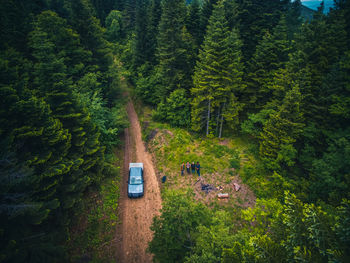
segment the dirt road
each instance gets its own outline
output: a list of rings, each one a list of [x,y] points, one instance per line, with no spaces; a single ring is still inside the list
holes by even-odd
[[[158,214],[161,207],[161,198],[159,185],[150,154],[146,150],[141,135],[141,130],[137,115],[131,101],[127,106],[127,111],[131,127],[125,130],[125,143],[124,166],[122,177],[120,205],[119,208],[119,216],[123,222],[117,228],[117,236],[119,240],[116,255],[117,262],[133,263],[140,262],[152,262],[152,255],[146,253],[148,243],[152,238],[152,232],[150,229],[153,217]],[[145,193],[144,197],[137,199],[129,199],[127,196],[127,188],[128,166],[130,162],[140,162],[144,163]]]

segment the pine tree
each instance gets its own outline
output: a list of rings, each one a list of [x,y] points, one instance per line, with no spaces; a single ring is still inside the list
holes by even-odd
[[[274,100],[272,92],[274,87],[273,88],[272,80],[277,71],[282,71],[285,67],[285,65],[288,60],[288,55],[290,51],[290,45],[287,39],[287,25],[284,17],[282,17],[281,21],[274,29],[271,35],[268,31],[265,35],[262,40],[256,48],[256,52],[249,63],[250,67],[248,75],[248,87],[245,92],[246,92],[245,96],[250,102],[248,108],[253,109],[260,109],[269,101]]]
[[[180,87],[186,89],[185,84],[188,80],[185,78],[186,74],[184,67],[187,63],[186,58],[186,51],[183,44],[182,31],[185,24],[184,19],[185,19],[186,9],[185,2],[182,0],[164,0],[162,3],[162,14],[159,26],[159,30],[157,51],[157,55],[159,62],[157,69],[160,75],[161,88],[157,92],[157,96],[162,100],[171,93],[171,92]]]
[[[333,121],[333,127],[340,126],[346,127],[348,122],[350,118],[350,51],[347,51],[341,59],[335,66],[334,71],[331,71],[329,75],[324,84],[327,91],[329,91],[329,97],[331,101],[327,103],[330,114]]]
[[[1,70],[0,89],[0,126],[1,144],[0,157],[1,180],[0,217],[1,226],[5,238],[1,238],[1,253],[4,261],[30,262],[30,255],[33,251],[33,246],[37,248],[38,254],[45,254],[46,244],[54,233],[52,229],[40,239],[31,240],[31,236],[37,235],[39,231],[45,231],[44,226],[60,205],[60,201],[57,194],[63,175],[70,169],[71,165],[66,156],[70,147],[70,135],[59,120],[53,117],[49,105],[42,100],[35,97],[27,88],[29,79],[28,74],[31,70],[28,63],[16,52],[10,51],[5,53],[5,58],[0,59]],[[51,243],[51,247],[55,247],[58,254],[60,249]],[[45,257],[50,258],[46,253]]]
[[[137,8],[136,9],[135,28],[135,32],[133,52],[133,67],[134,71],[136,69],[145,63],[146,63],[148,55],[148,49],[147,28],[149,23],[148,20],[147,12],[144,11],[147,10],[147,1],[145,0],[138,0]]]
[[[138,0],[125,0],[124,7],[123,12],[122,10],[123,16],[123,26],[124,26],[123,30],[128,33],[126,34],[131,34],[133,31],[135,27],[136,17],[136,12],[137,8]]]
[[[201,28],[199,27],[200,23],[200,7],[199,0],[193,0],[189,6],[188,8],[188,12],[186,22],[186,27],[188,31],[193,37],[197,46],[200,46],[201,42]]]
[[[93,5],[95,10],[96,10],[97,17],[103,24],[107,16],[115,7],[115,0],[91,0],[92,5]]]
[[[260,135],[260,155],[268,169],[277,170],[284,166],[291,166],[295,163],[296,151],[294,144],[301,134],[304,124],[303,114],[300,109],[301,100],[302,100],[301,94],[297,85],[296,85],[289,91],[288,91],[282,103],[277,112],[271,114],[269,120],[266,122]]]
[[[54,45],[53,49],[59,59],[63,59],[63,63],[67,66],[67,74],[72,77],[72,80],[75,81],[82,77],[86,72],[89,68],[84,66],[91,63],[91,59],[92,53],[89,51],[83,48],[81,42],[77,33],[70,28],[67,24],[66,20],[58,16],[55,12],[49,11],[43,11],[37,18],[35,25],[40,28],[41,32],[46,35],[47,39]]]
[[[147,38],[147,43],[146,41],[147,49],[147,61],[152,65],[156,65],[157,63],[156,51],[157,47],[157,38],[159,30],[159,24],[161,17],[162,8],[161,7],[161,0],[151,0],[150,4],[148,6],[148,11]]]
[[[329,73],[333,66],[340,58],[344,54],[346,43],[344,28],[344,24],[339,21],[335,23],[325,17],[321,9],[314,17],[312,21],[303,25],[301,33],[296,36],[294,51],[291,55],[291,59],[287,65],[289,71],[295,74],[295,78],[299,83],[300,89],[305,99],[301,109],[305,112],[305,117],[308,121],[308,123],[313,122],[317,126],[327,126],[325,116],[327,116],[327,107],[324,101],[328,95],[326,90],[322,88],[324,77]]]
[[[242,83],[242,75],[243,69],[241,61],[241,54],[240,50],[241,44],[236,30],[230,34],[224,14],[224,7],[221,0],[215,8],[209,22],[207,34],[199,54],[199,60],[196,67],[194,77],[194,87],[191,91],[194,98],[192,104],[192,122],[194,131],[199,131],[206,125],[206,135],[212,134],[216,128],[219,137],[221,134],[222,126],[224,119],[233,129],[238,120],[238,113],[241,109],[242,105],[238,100],[239,93],[244,87]]]
[[[297,33],[300,28],[303,21],[302,22],[301,13],[301,7],[302,5],[300,0],[296,0],[292,2],[292,0],[288,5],[288,10],[286,16],[285,14],[286,20],[286,22],[288,30],[288,40],[293,40],[294,38],[294,34]]]
[[[271,32],[273,28],[277,25],[280,20],[281,15],[287,8],[288,0],[268,0],[264,1],[254,0],[247,0],[243,1],[237,1],[238,5],[237,10],[236,19],[243,43],[243,48],[242,50],[245,62],[249,60],[254,54],[257,43],[259,43],[262,38],[267,31]]]
[[[78,0],[76,1],[72,1],[70,9],[72,10],[72,14],[69,18],[69,22],[81,37],[81,43],[83,47],[92,53],[92,59],[89,65],[98,66],[100,71],[104,72],[108,71],[108,68],[111,63],[111,59],[110,52],[107,42],[104,38],[104,29],[100,25],[99,20],[93,16],[93,10],[88,0]]]
[[[36,24],[35,30],[30,35],[30,44],[33,50],[33,55],[36,60],[33,73],[35,77],[34,81],[38,90],[38,95],[46,100],[52,110],[53,116],[61,121],[64,129],[68,130],[71,137],[71,146],[69,150],[69,162],[71,162],[72,169],[67,171],[71,176],[64,176],[60,190],[59,196],[65,209],[71,208],[76,201],[80,201],[80,196],[87,186],[97,180],[101,171],[103,164],[103,153],[104,149],[100,146],[99,139],[100,134],[92,123],[90,118],[85,109],[81,108],[72,93],[72,84],[70,79],[68,79],[66,66],[64,63],[64,57],[59,57],[55,54],[54,45],[50,40],[47,33],[42,30],[40,22]]]
[[[204,0],[202,5],[200,17],[200,40],[198,44],[200,46],[202,43],[204,39],[207,29],[208,23],[213,11],[214,7],[218,1],[219,0]]]
[[[122,40],[125,35],[123,31],[122,18],[122,14],[120,11],[116,10],[112,10],[106,18],[105,25],[106,23],[106,33],[107,39],[111,42],[118,42]]]

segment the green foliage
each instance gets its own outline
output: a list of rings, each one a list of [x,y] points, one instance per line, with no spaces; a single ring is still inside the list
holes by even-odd
[[[107,39],[111,42],[117,42],[121,40],[123,36],[122,27],[123,29],[122,22],[122,15],[120,11],[116,10],[112,10],[108,15],[106,18],[105,25],[106,23],[106,33]]]
[[[165,194],[162,211],[160,217],[155,217],[151,229],[154,233],[154,236],[152,240],[149,244],[149,251],[154,254],[154,258],[159,262],[179,262],[183,261],[190,251],[198,234],[196,229],[201,225],[206,226],[210,221],[210,210],[202,204],[193,201],[189,193],[170,191]]]
[[[112,151],[113,146],[115,146],[119,142],[114,139],[127,125],[126,118],[126,112],[122,110],[117,107],[110,109],[106,107],[106,102],[102,99],[101,88],[101,83],[98,82],[96,74],[92,73],[88,73],[79,80],[76,89],[72,91],[79,103],[82,107],[87,109],[91,117],[91,121],[95,124],[101,134],[101,141],[104,145],[108,147],[108,151]]]
[[[187,59],[187,52],[182,35],[182,31],[185,24],[184,18],[185,20],[186,10],[185,1],[181,0],[164,0],[162,3],[162,12],[161,19],[159,23],[159,30],[157,46],[157,56],[159,63],[156,70],[159,72],[160,80],[161,85],[159,87],[156,91],[159,100],[163,100],[173,91],[178,88],[182,88],[189,89],[185,84],[190,82],[186,71],[188,62]]]
[[[289,258],[302,261],[313,261],[318,262],[326,260],[331,261],[336,260],[342,253],[336,248],[338,248],[332,227],[336,219],[332,216],[323,211],[321,207],[316,206],[313,204],[304,204],[298,200],[292,195],[286,194],[285,201],[285,206],[283,216],[283,224],[285,228],[286,238],[283,246],[286,248]]]
[[[340,249],[344,251],[345,252],[342,257],[343,261],[349,260],[350,256],[350,255],[347,249],[349,247],[350,241],[350,201],[345,199],[344,199],[341,204],[342,205],[338,207],[339,215],[339,220],[338,218],[336,225],[335,223],[335,228],[336,234],[340,241]]]
[[[310,189],[312,194],[311,199],[320,196],[322,199],[330,201],[335,204],[340,203],[342,197],[348,197],[349,189],[349,176],[350,172],[349,161],[349,150],[350,148],[348,132],[344,131],[339,133],[333,134],[330,138],[329,146],[324,154],[323,152],[322,158],[313,160],[312,165],[311,172],[314,178],[311,183]]]
[[[257,42],[258,44],[267,31],[271,32],[273,28],[277,25],[280,19],[281,15],[286,8],[288,1],[282,1],[270,0],[264,1],[248,0],[246,1],[239,1],[235,14],[234,18],[232,19],[236,26],[237,25],[241,35],[243,43],[243,51],[244,59],[247,63],[254,53],[256,48]]]
[[[268,120],[269,116],[273,114],[275,110],[271,109],[264,109],[259,112],[255,114],[252,114],[248,115],[248,119],[241,124],[241,126],[242,132],[246,133],[254,137],[254,138],[258,138],[260,133],[261,133],[264,126]]]
[[[193,37],[198,48],[198,46],[200,46],[202,40],[201,37],[202,34],[200,26],[200,14],[201,16],[200,9],[200,1],[198,0],[193,0],[189,6],[188,5],[188,9],[186,21],[186,27],[188,31]]]
[[[202,2],[203,4],[202,5],[200,17],[200,39],[199,37],[200,42],[198,43],[200,47],[201,43],[202,44],[205,37],[206,32],[210,17],[211,17],[214,7],[218,1],[219,0],[203,0]]]
[[[220,211],[212,215],[212,222],[208,227],[204,224],[198,227],[198,235],[196,238],[195,246],[192,251],[192,255],[187,258],[184,262],[216,262],[220,261],[220,257],[223,250],[229,248],[235,239],[231,233],[232,225],[232,220],[228,212]]]
[[[169,96],[164,103],[162,102],[158,105],[157,109],[153,114],[153,119],[160,121],[167,121],[170,125],[174,126],[183,127],[190,127],[190,101],[187,97],[185,89],[178,89],[173,92]]]
[[[112,243],[114,236],[114,230],[118,222],[117,213],[120,189],[118,180],[110,178],[101,184],[101,188],[96,193],[91,191],[89,198],[84,201],[81,211],[80,220],[86,220],[86,224],[78,226],[78,223],[74,223],[75,232],[70,233],[70,239],[68,243],[68,248],[70,253],[70,258],[73,260],[82,260],[82,255],[88,254],[94,262],[109,262],[114,258],[114,254],[111,252],[105,251],[101,254],[101,247]],[[118,174],[118,170],[114,175]],[[75,251],[78,247],[79,251]]]
[[[215,8],[209,22],[207,34],[199,54],[199,60],[196,67],[194,75],[194,87],[190,90],[194,98],[192,102],[192,113],[193,130],[199,131],[206,126],[206,135],[214,134],[216,128],[216,134],[221,137],[223,122],[226,121],[230,128],[235,128],[238,123],[239,112],[241,111],[243,106],[237,98],[240,90],[244,87],[241,81],[242,74],[241,53],[241,43],[238,35],[236,31],[230,33],[228,28],[226,19],[224,15],[224,7],[221,1]]]
[[[22,4],[17,1],[7,1],[5,6],[1,5],[0,11],[2,18],[7,8],[12,7],[16,9],[12,14],[21,14],[13,24],[19,31],[3,38],[6,42],[1,44],[0,69],[0,92],[1,96],[0,121],[1,146],[0,161],[1,171],[5,174],[1,180],[0,214],[1,228],[1,261],[10,262],[60,262],[69,260],[64,245],[69,238],[68,229],[76,218],[74,216],[81,206],[82,198],[88,189],[93,186],[98,186],[105,176],[115,175],[116,170],[112,165],[113,160],[105,158],[106,146],[109,151],[118,142],[117,136],[125,124],[125,113],[115,104],[117,84],[112,78],[119,75],[111,72],[109,51],[106,42],[103,38],[103,30],[99,25],[87,1],[48,1],[30,1]],[[17,34],[19,44],[12,45],[12,38]],[[50,10],[50,6],[56,9],[60,15]],[[22,12],[22,8],[26,8],[26,12]],[[111,110],[106,106],[115,107]]]
[[[304,126],[302,113],[300,112],[299,107],[301,99],[301,95],[297,86],[295,86],[292,90],[287,93],[282,105],[279,108],[278,112],[272,114],[264,126],[263,131],[260,135],[261,142],[260,143],[260,154],[264,161],[268,169],[279,169],[280,165],[293,166],[297,150],[292,146],[300,134]]]
[[[147,25],[149,24],[148,19],[147,12],[144,11],[148,9],[147,8],[148,1],[143,0],[139,0],[136,9],[135,28],[135,32],[133,50],[132,54],[133,54],[132,68],[135,69],[144,64],[149,58],[147,53],[149,48],[148,41],[147,36],[148,38]]]
[[[138,98],[142,99],[142,101],[150,105],[157,104],[160,102],[160,98],[156,95],[156,90],[160,88],[160,77],[159,73],[155,70],[150,72],[150,68],[149,70],[150,65],[148,64],[144,64],[139,68],[136,83],[135,92]]]
[[[267,104],[268,101],[274,99],[281,100],[285,92],[289,75],[283,69],[288,59],[288,55],[290,51],[290,45],[287,39],[287,25],[284,17],[283,16],[280,22],[274,29],[273,33],[267,32],[257,47],[255,52],[250,62],[248,77],[248,85],[247,90],[244,91],[246,96],[245,100],[249,100],[249,105],[247,106],[251,109],[259,109]],[[278,72],[283,76],[274,75]]]

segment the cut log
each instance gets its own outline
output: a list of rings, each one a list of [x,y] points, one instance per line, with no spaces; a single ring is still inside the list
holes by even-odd
[[[219,193],[218,196],[219,199],[229,198],[229,194],[227,193]]]
[[[240,190],[241,186],[239,184],[235,183],[234,184],[234,188],[236,192]]]

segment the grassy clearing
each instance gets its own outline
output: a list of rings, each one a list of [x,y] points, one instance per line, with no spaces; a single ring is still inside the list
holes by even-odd
[[[255,202],[255,195],[247,184],[251,183],[258,188],[257,182],[250,178],[252,173],[251,168],[256,166],[257,161],[251,151],[252,147],[247,139],[239,137],[222,139],[214,138],[208,138],[194,134],[183,129],[170,127],[169,125],[155,122],[151,119],[152,113],[150,108],[137,104],[136,109],[138,113],[143,133],[143,138],[147,143],[147,147],[154,157],[159,177],[167,176],[166,184],[162,184],[162,192],[167,189],[186,189],[195,193],[195,198],[213,207],[225,205],[237,207],[246,207],[253,206]],[[199,162],[201,166],[201,181],[198,181],[198,174],[188,174],[185,170],[185,175],[181,176],[180,168],[181,162]],[[215,187],[215,191],[204,192],[201,188],[201,183],[205,184],[209,184]],[[217,193],[229,193],[230,198],[227,200],[217,200]],[[237,193],[234,189],[234,183],[241,185],[241,189]],[[263,179],[259,178],[259,182]]]

